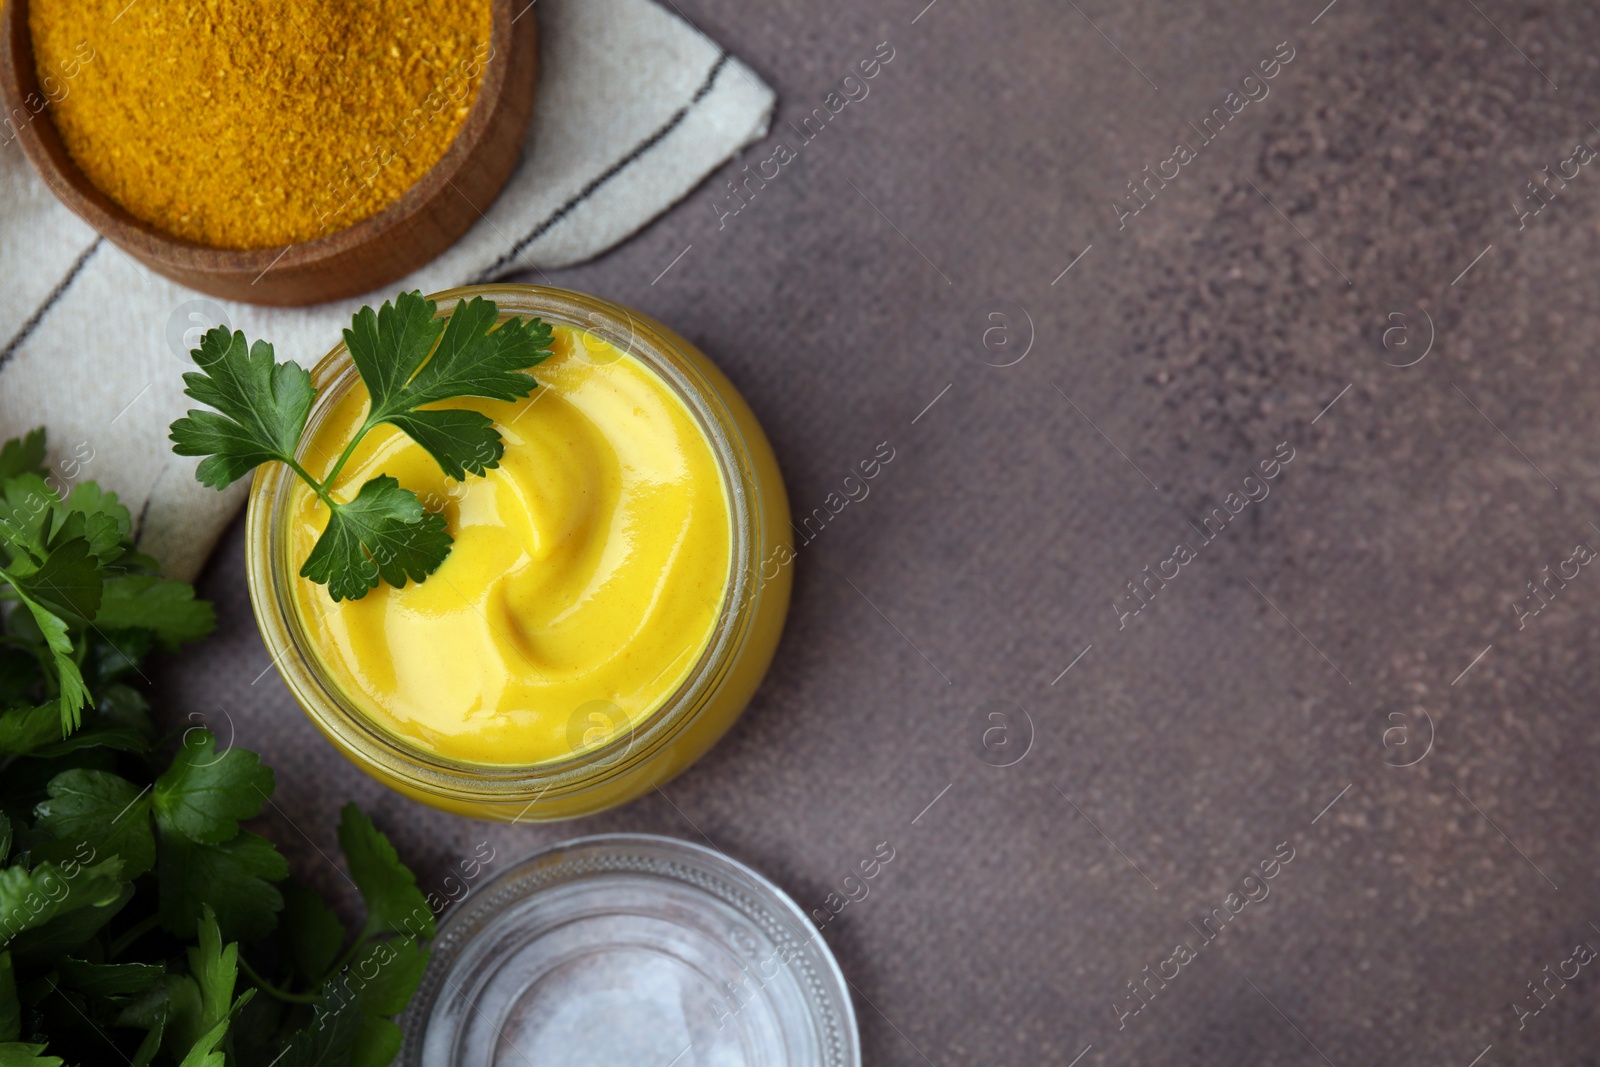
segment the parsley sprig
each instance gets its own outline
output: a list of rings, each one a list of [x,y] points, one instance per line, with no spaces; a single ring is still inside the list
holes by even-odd
[[[335,484],[358,444],[376,426],[386,423],[400,429],[433,457],[447,476],[458,481],[497,467],[505,446],[490,417],[476,411],[428,407],[445,400],[472,397],[510,401],[528,395],[538,384],[526,371],[550,357],[551,328],[540,319],[513,318],[496,327],[499,312],[494,302],[478,297],[459,303],[445,320],[438,317],[436,303],[410,291],[377,309],[362,307],[344,333],[347,349],[370,397],[367,417],[322,480],[309,473],[296,457],[317,392],[308,373],[294,362],[276,362],[272,345],[219,327],[207,332],[191,355],[201,371],[185,374],[186,395],[214,410],[191,410],[169,428],[176,454],[204,457],[196,470],[199,481],[220,490],[268,461],[284,462],[328,507],[329,522],[301,569],[301,576],[326,586],[333,600],[359,599],[382,581],[394,586],[427,579],[447,557],[452,543],[443,514],[426,511],[416,494],[385,474],[369,479],[350,500],[335,497]]]
[[[0,636],[0,707],[4,707],[12,680],[31,659],[37,667],[28,690],[38,705],[32,712],[37,729],[67,734],[79,728],[97,673],[115,669],[95,653],[107,649],[119,664],[134,661],[156,645],[170,649],[208,633],[215,621],[210,605],[196,600],[189,585],[160,579],[155,561],[137,551],[130,540],[131,515],[114,493],[103,492],[92,482],[79,483],[63,494],[59,479],[45,466],[46,440],[42,429],[0,446],[0,610],[8,600],[16,603]],[[0,719],[0,752],[7,730]]]

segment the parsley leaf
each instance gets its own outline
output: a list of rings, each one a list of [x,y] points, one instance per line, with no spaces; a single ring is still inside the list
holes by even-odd
[[[197,640],[209,634],[215,627],[215,613],[210,603],[195,598],[193,587],[185,583],[163,579],[151,574],[124,574],[105,580],[100,606],[95,618],[96,625],[104,630],[145,629],[152,631],[160,644],[170,652],[181,644]]]
[[[36,825],[66,844],[87,843],[97,854],[119,855],[124,862],[123,877],[131,879],[153,868],[155,861],[155,841],[150,827],[147,791],[114,774],[98,770],[72,769],[52,777],[47,788],[50,799],[35,806]]]
[[[401,1013],[420,984],[428,961],[429,953],[408,936],[368,943],[349,966],[347,982],[358,990],[364,1012],[372,1016],[388,1017]]]
[[[99,609],[104,585],[100,566],[88,539],[76,537],[59,544],[37,566],[25,561],[9,567],[9,580],[14,587],[53,613],[78,622],[94,618]]]
[[[434,917],[410,870],[401,863],[391,843],[353,802],[342,808],[338,836],[353,879],[367,907],[366,933],[392,932],[412,936],[433,937]]]
[[[200,1015],[194,1028],[207,1032],[218,1023],[227,1020],[234,1011],[240,1008],[253,991],[248,991],[237,1001],[232,997],[237,978],[238,945],[233,943],[223,946],[218,922],[212,908],[206,905],[198,929],[198,944],[188,949],[187,956],[200,996]]]
[[[391,415],[386,421],[400,429],[432,455],[447,475],[456,480],[464,480],[467,473],[481,476],[489,469],[496,468],[504,452],[504,445],[490,418],[480,412],[462,409],[420,410]]]
[[[314,984],[326,975],[338,956],[346,936],[345,928],[338,918],[324,903],[320,895],[297,883],[290,883],[284,887],[285,906],[282,916],[284,937],[292,960],[301,977]]]
[[[6,711],[0,718],[0,756],[24,755],[50,743],[60,740],[62,734],[59,707],[53,703],[30,708],[19,708]]]
[[[177,937],[194,938],[204,905],[213,906],[221,932],[230,940],[252,941],[272,931],[284,899],[272,882],[284,880],[288,874],[286,862],[268,840],[242,830],[235,837],[220,845],[197,844],[179,835],[163,834],[158,849],[159,914],[162,928]]]
[[[215,1048],[225,1036],[230,1022],[225,1019],[217,1024],[194,1043],[180,1062],[179,1067],[226,1067],[226,1055]]]
[[[400,294],[392,303],[386,301],[376,313],[367,305],[355,314],[351,327],[343,331],[348,351],[369,393],[374,414],[386,410],[393,397],[400,394],[428,357],[445,326],[436,316],[436,304],[414,291]]]
[[[103,999],[139,994],[151,987],[165,972],[164,965],[153,963],[91,963],[71,957],[64,957],[55,964],[60,986]]]
[[[227,1058],[217,1048],[227,1031],[234,1015],[252,999],[256,991],[250,988],[237,998],[232,997],[238,973],[238,944],[224,945],[216,917],[207,905],[198,924],[198,944],[187,950],[190,975],[168,993],[164,1022],[171,1025],[166,1039],[174,1052],[185,1051],[179,1067],[224,1067]]]
[[[331,494],[335,482],[361,439],[378,424],[392,423],[430,454],[451,479],[483,474],[499,465],[505,446],[490,417],[474,410],[425,406],[468,396],[509,401],[526,395],[538,385],[525,371],[550,357],[553,329],[538,319],[513,318],[501,324],[495,303],[477,297],[457,304],[445,320],[438,317],[436,303],[413,290],[378,308],[362,307],[344,333],[347,349],[370,399],[366,419],[321,482],[311,476],[296,458],[316,394],[308,375],[293,363],[275,363],[271,346],[259,341],[248,347],[243,334],[214,328],[193,355],[202,372],[186,374],[187,395],[217,410],[194,410],[172,424],[170,436],[177,454],[203,456],[196,477],[220,489],[266,461],[285,462],[329,509],[329,523],[302,567],[300,576],[327,586],[334,601],[361,598],[381,581],[396,586],[427,579],[448,556],[452,542],[442,517],[424,511],[415,496],[386,475],[367,480],[353,499],[342,503]]]
[[[374,943],[351,965],[351,973],[358,976],[372,974],[361,986],[358,998],[363,1017],[360,1029],[352,1044],[350,1059],[351,1067],[383,1067],[393,1061],[402,1046],[402,1031],[389,1017],[403,1011],[420,984],[428,959],[428,953],[408,938]]]
[[[424,581],[444,560],[452,543],[443,514],[425,511],[413,491],[401,488],[394,478],[382,475],[366,482],[354,500],[333,508],[327,526],[301,569],[301,576],[328,587],[333,600],[358,599],[379,584],[379,578],[394,586],[404,586],[408,580]]]
[[[89,693],[81,671],[76,660],[66,621],[48,609],[17,587],[16,579],[4,570],[0,570],[0,581],[10,582],[17,597],[27,608],[41,638],[49,650],[59,692],[58,711],[61,736],[69,734],[81,724],[81,710],[88,700]],[[12,619],[13,628],[17,620]]]
[[[150,747],[148,739],[138,730],[129,726],[107,725],[103,721],[93,726],[81,728],[70,736],[35,749],[30,754],[38,758],[53,759],[64,756],[81,749],[102,748],[126,752],[146,752]]]
[[[47,527],[55,517],[60,501],[40,474],[27,472],[3,483],[4,492],[0,497],[0,541],[12,546],[7,558],[17,560],[19,550],[35,556],[43,552]]]
[[[68,910],[36,928],[22,933],[12,942],[11,948],[14,961],[19,967],[34,969],[42,962],[58,959],[66,953],[80,951],[110,922],[116,917],[133,897],[132,884],[120,883],[120,890],[103,905]],[[116,875],[107,871],[106,879],[115,879]],[[63,871],[72,870],[71,864],[63,864]]]
[[[347,346],[371,394],[367,426],[388,422],[401,429],[433,456],[447,475],[460,481],[468,471],[480,475],[497,465],[505,447],[488,416],[469,410],[417,410],[422,405],[465,396],[512,400],[527,395],[538,383],[529,375],[520,372],[549,358],[552,330],[540,321],[511,320],[494,330],[499,311],[491,301],[476,297],[455,307],[427,364],[421,363],[439,330],[424,330],[425,323],[437,326],[436,305],[413,292],[384,305],[376,317],[365,308],[345,335]]]
[[[538,320],[513,319],[494,329],[499,311],[493,302],[476,296],[453,309],[436,351],[405,388],[381,401],[375,399],[373,411],[385,418],[397,411],[452,398],[468,396],[511,401],[527,395],[537,384],[533,377],[519,371],[538,365],[550,356],[551,327]]]
[[[186,735],[184,743],[168,770],[156,780],[153,790],[152,805],[158,824],[165,833],[181,835],[196,843],[216,845],[232,839],[239,829],[236,821],[257,816],[274,789],[274,775],[253,752],[230,748],[219,755],[215,753],[215,737],[207,730],[193,730]]]
[[[312,1021],[292,1036],[276,1067],[330,1067],[347,1064],[352,1046],[364,1022],[357,998],[331,995],[334,980],[330,979],[324,988],[322,998],[315,1006]]]
[[[13,565],[23,558],[36,561],[54,547],[74,538],[87,538],[92,555],[104,565],[119,563],[130,549],[125,541],[131,529],[131,516],[114,493],[104,492],[94,483],[80,483],[63,500],[41,475],[28,472],[4,482],[0,500],[0,540],[12,546],[8,555]]]
[[[56,510],[58,540],[66,530],[88,538],[94,555],[104,566],[123,562],[132,548],[127,542],[132,526],[131,515],[114,492],[104,492],[93,481],[76,484]]]
[[[167,973],[143,993],[129,1000],[113,1020],[116,1026],[143,1029],[148,1032],[134,1059],[135,1067],[149,1064],[164,1044],[175,1057],[178,1053],[192,1045],[192,1040],[183,1042],[181,1048],[177,1048],[183,1036],[184,1025],[180,1020],[198,1018],[201,1009],[199,990],[194,980],[186,975]]]
[[[43,427],[34,429],[24,437],[8,440],[0,450],[0,483],[24,474],[37,474],[42,476],[46,450],[46,436]]]
[[[402,1032],[397,1024],[386,1018],[376,1017],[365,1017],[352,1043],[349,1060],[351,1067],[385,1067],[393,1061],[400,1050],[402,1042]]]
[[[12,597],[27,607],[27,613],[13,612],[5,628],[24,644],[37,642],[47,648],[63,737],[81,725],[81,710],[88,699],[81,648],[74,646],[71,630],[87,627],[101,608],[107,563],[120,560],[129,546],[126,541],[127,513],[112,494],[102,494],[97,487],[77,487],[64,503],[37,473],[22,473],[0,484],[0,585],[10,585]]]
[[[106,907],[116,902],[123,890],[120,880],[121,860],[113,857],[91,867],[64,867],[48,862],[40,863],[30,868],[22,863],[0,870],[0,947],[5,946],[20,934],[43,927],[53,919],[82,909]]]
[[[185,394],[216,411],[191,410],[170,426],[170,438],[178,455],[207,457],[198,466],[197,477],[202,483],[221,490],[262,463],[274,459],[291,463],[315,396],[309,374],[294,362],[275,363],[272,345],[260,340],[247,349],[244,333],[216,326],[203,336],[201,346],[190,353],[201,371],[184,374]]]

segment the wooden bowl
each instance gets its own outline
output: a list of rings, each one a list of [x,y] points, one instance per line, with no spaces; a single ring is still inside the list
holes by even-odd
[[[94,187],[73,162],[49,117],[46,98],[39,87],[28,24],[29,0],[7,0],[0,30],[0,100],[29,160],[59,199],[110,241],[147,267],[192,289],[215,296],[265,305],[304,305],[367,293],[400,279],[436,257],[476,223],[502,189],[518,159],[532,111],[537,75],[537,34],[532,6],[515,0],[492,0],[491,50],[475,100],[455,139],[440,160],[400,197],[378,213],[331,234],[288,247],[248,250],[217,249],[171,236],[134,217]]]

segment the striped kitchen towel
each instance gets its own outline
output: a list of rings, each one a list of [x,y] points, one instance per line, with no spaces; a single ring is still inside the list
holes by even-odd
[[[0,439],[44,424],[61,481],[92,479],[118,494],[136,517],[138,545],[161,561],[170,577],[193,578],[244,498],[244,481],[219,494],[194,480],[195,460],[170,453],[167,425],[191,405],[182,394],[181,374],[192,366],[187,354],[205,328],[221,323],[273,342],[279,357],[312,363],[332,347],[362,299],[295,309],[255,307],[204,297],[143,269],[56,202],[13,143],[0,145]],[[771,89],[687,22],[649,0],[542,0],[538,5],[542,70],[535,111],[522,161],[486,217],[440,258],[389,289],[433,291],[493,279],[525,269],[562,267],[593,257],[625,239],[680,199],[732,154],[764,135],[776,99]]]

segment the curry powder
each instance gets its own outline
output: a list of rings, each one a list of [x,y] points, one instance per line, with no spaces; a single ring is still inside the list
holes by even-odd
[[[427,172],[448,149],[476,96],[490,51],[490,0],[133,0],[31,0],[28,20],[39,74],[61,70],[86,44],[96,56],[52,97],[50,115],[72,159],[94,185],[134,216],[176,237],[218,248],[247,249],[292,245],[334,232],[384,209]]]

